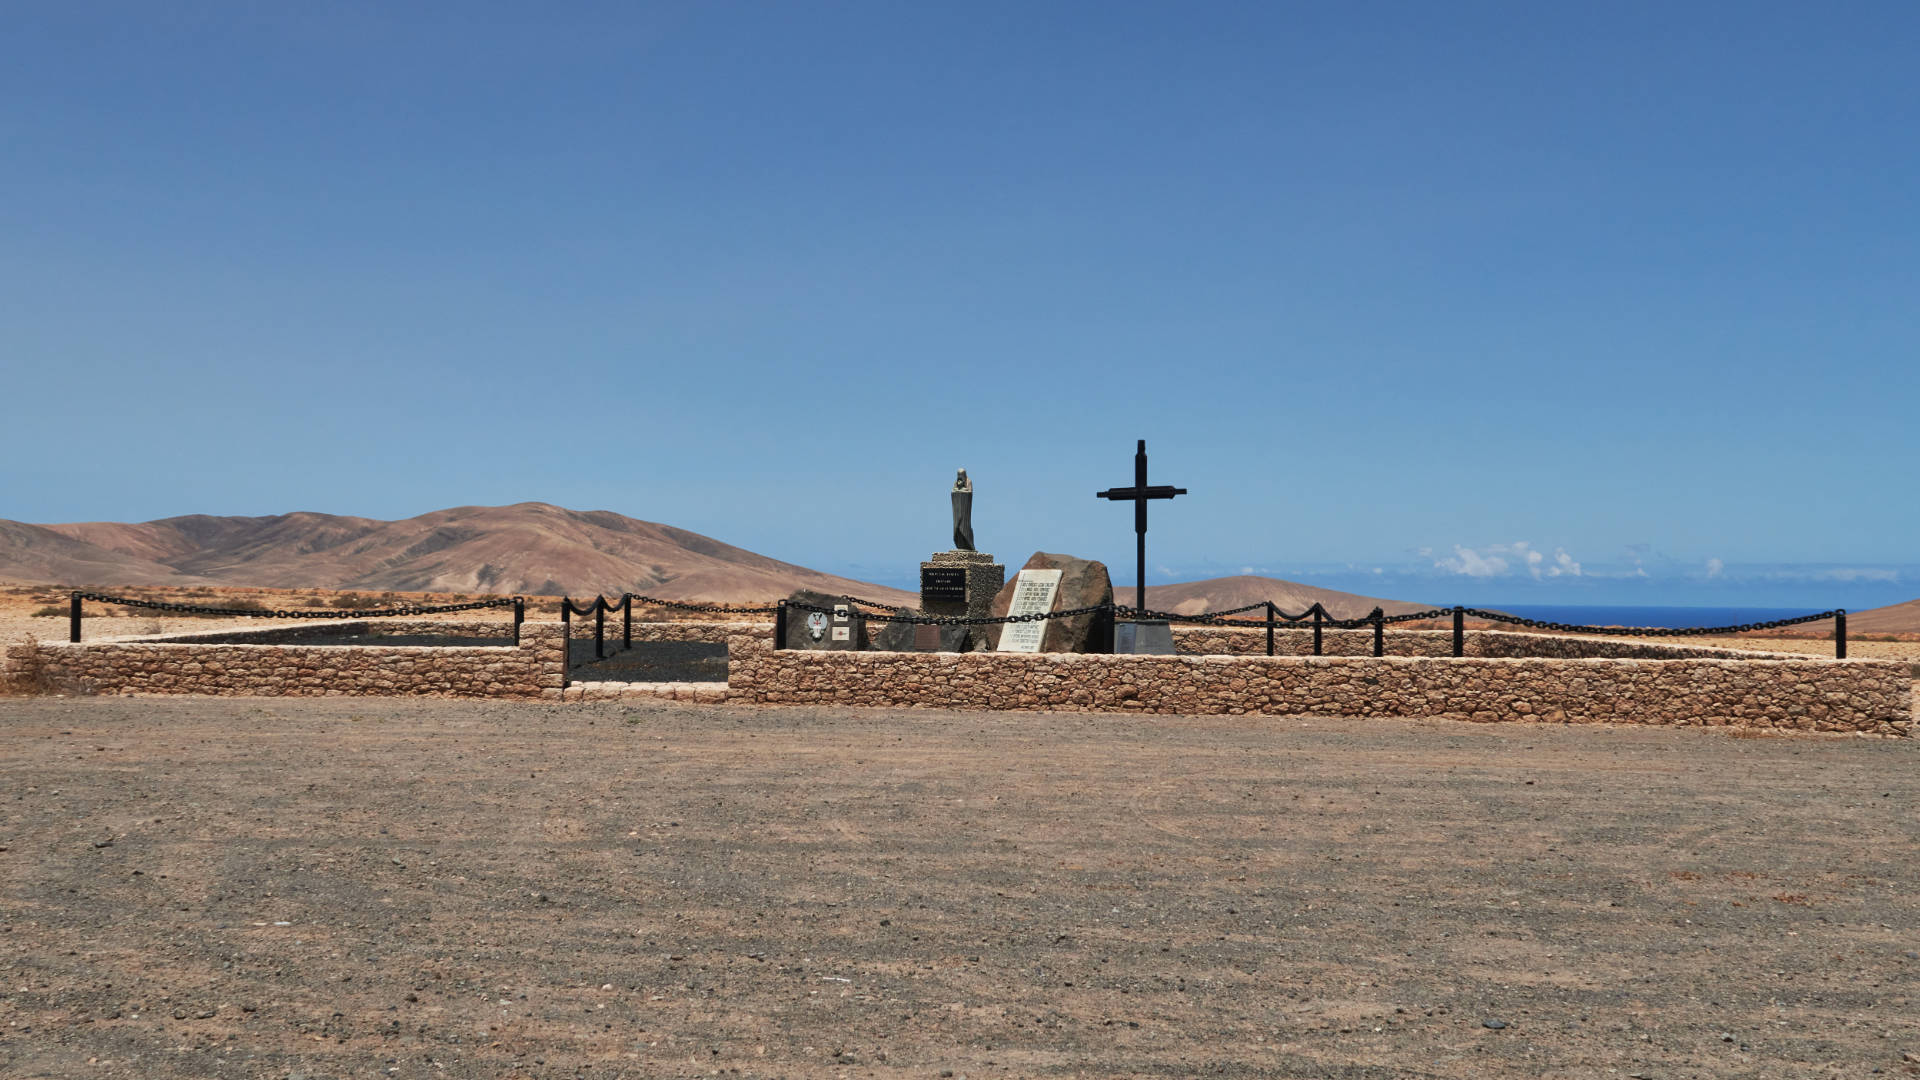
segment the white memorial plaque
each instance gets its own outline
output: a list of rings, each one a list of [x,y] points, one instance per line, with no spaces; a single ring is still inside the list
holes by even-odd
[[[1048,613],[1053,609],[1063,571],[1058,569],[1046,570],[1023,570],[1017,574],[1008,615],[1017,616]],[[1048,623],[1045,619],[1031,622],[1004,624],[996,651],[1036,653],[1040,650]]]
[[[832,640],[839,641],[850,641],[851,626],[842,625],[832,627]]]

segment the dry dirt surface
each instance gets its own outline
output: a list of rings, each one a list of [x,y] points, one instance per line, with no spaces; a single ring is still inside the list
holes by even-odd
[[[1734,737],[1722,731],[1394,722],[433,702],[10,698],[0,706],[0,1075],[16,1078],[1225,1076],[1389,1080],[1406,1077],[1853,1077],[1920,1075],[1920,905],[1914,891],[1919,751],[1911,740]]]

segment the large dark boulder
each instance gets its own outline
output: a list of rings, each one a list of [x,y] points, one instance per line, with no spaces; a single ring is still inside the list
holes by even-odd
[[[1113,590],[1107,567],[1102,562],[1053,553],[1036,552],[1027,561],[1022,570],[1062,570],[1062,575],[1052,611],[1069,610],[1113,602]],[[1110,653],[1113,649],[1111,613],[1095,613],[1048,621],[1040,652]],[[993,616],[1002,617],[1008,614],[1018,577],[1015,573],[995,596],[990,609]],[[985,627],[986,648],[997,649],[1003,624]]]
[[[967,652],[979,627],[920,624],[901,622],[879,623],[880,628],[871,634],[872,648],[881,651],[908,652]],[[919,615],[923,613],[913,609],[904,609],[906,614]]]
[[[791,594],[788,599],[784,648],[802,650],[854,651],[865,647],[867,634],[865,620],[845,597],[802,589]],[[846,607],[847,615],[843,618],[835,614],[836,607]],[[801,608],[802,604],[825,611],[817,612]],[[835,633],[836,627],[846,630],[844,637]]]

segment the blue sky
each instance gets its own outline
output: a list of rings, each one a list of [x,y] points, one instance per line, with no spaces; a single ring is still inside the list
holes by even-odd
[[[873,4],[31,4],[12,7],[0,52],[0,357],[12,404],[0,436],[0,517],[52,521],[311,510],[397,518],[451,505],[541,500],[673,523],[794,562],[898,583],[946,539],[945,491],[956,465],[973,474],[980,545],[1016,563],[1038,547],[1132,564],[1130,514],[1092,493],[1129,480],[1133,440],[1148,437],[1156,479],[1193,491],[1153,513],[1155,580],[1253,570],[1433,602],[1874,604],[1920,596],[1914,303],[1920,284],[1914,4]]]

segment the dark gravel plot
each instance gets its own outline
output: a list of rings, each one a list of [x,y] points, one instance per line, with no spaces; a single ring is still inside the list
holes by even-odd
[[[487,636],[483,637],[420,634],[384,634],[380,635],[352,635],[300,643],[327,646],[379,646],[383,647],[402,646],[438,647],[513,647],[512,637]]]
[[[727,677],[727,648],[724,644],[689,642],[636,642],[630,650],[623,649],[616,639],[606,643],[606,659],[595,660],[592,639],[572,641],[570,651],[573,678],[580,681],[675,682],[725,682]]]
[[[1700,731],[1249,719],[321,700],[7,699],[0,711],[0,1074],[9,1077],[811,1077],[1062,1076],[1725,1078],[1915,1076],[1920,1037],[1915,744],[1895,741],[1736,738]]]

